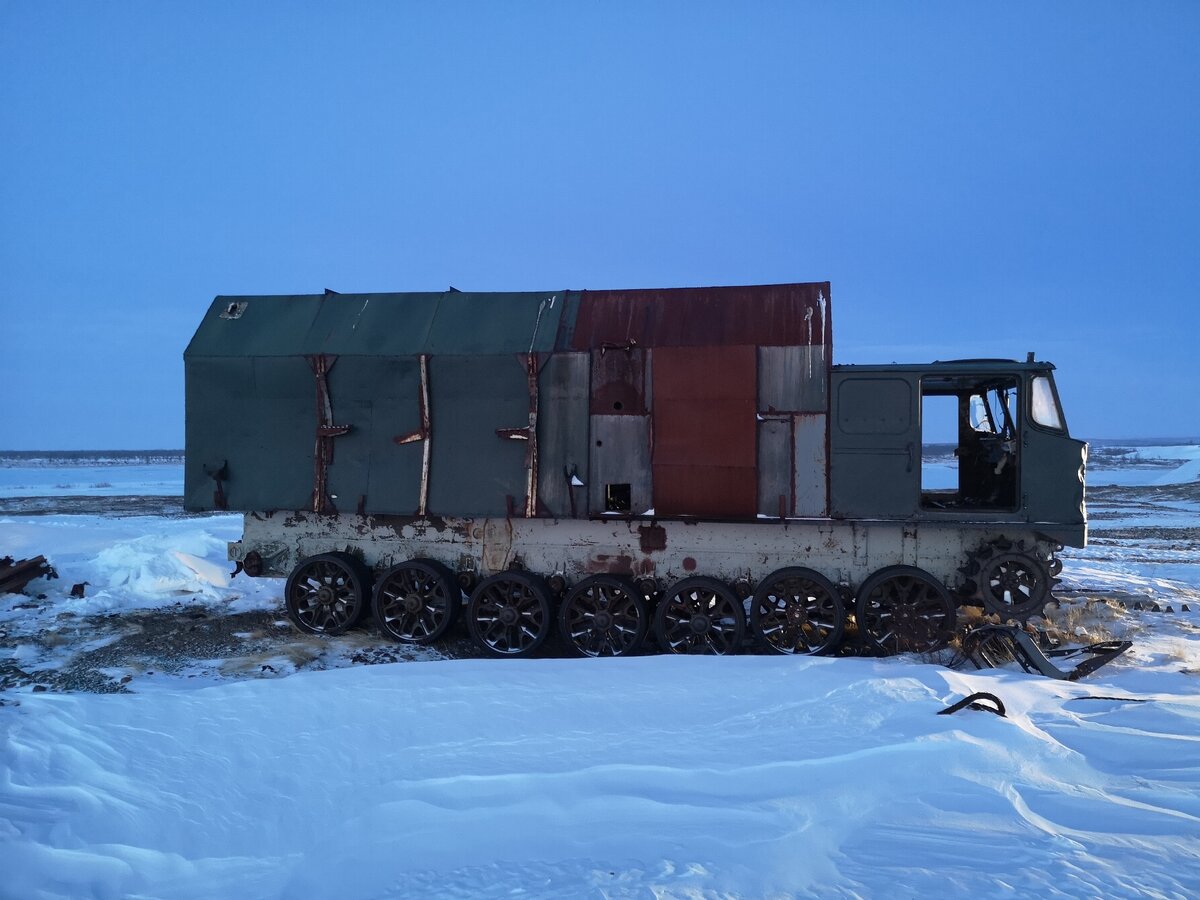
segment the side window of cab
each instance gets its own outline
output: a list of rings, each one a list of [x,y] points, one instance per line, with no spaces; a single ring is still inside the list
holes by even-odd
[[[1057,431],[1065,431],[1065,426],[1054,387],[1050,378],[1045,375],[1037,375],[1031,381],[1030,417],[1035,424],[1045,429]]]

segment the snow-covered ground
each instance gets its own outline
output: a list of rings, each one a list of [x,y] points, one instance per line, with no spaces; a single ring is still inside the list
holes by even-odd
[[[1200,890],[1200,494],[1189,472],[1200,446],[1109,454],[1116,479],[1090,469],[1093,545],[1066,553],[1061,606],[1049,613],[1061,632],[1133,639],[1133,650],[1082,682],[1066,683],[1009,671],[960,672],[916,659],[667,658],[499,661],[441,658],[432,650],[405,664],[357,666],[372,638],[306,639],[310,654],[280,654],[266,638],[237,630],[225,636],[240,664],[201,659],[177,669],[131,667],[106,671],[118,693],[60,692],[54,680],[74,655],[151,631],[152,616],[172,614],[199,627],[221,619],[279,631],[281,583],[229,577],[223,548],[241,532],[239,516],[0,514],[0,556],[47,555],[62,576],[0,599],[0,665],[28,674],[0,694],[0,897],[698,897],[975,895],[984,896],[1195,896]],[[1007,719],[976,711],[934,713],[977,689],[996,693],[1008,707]],[[159,486],[165,479],[111,465],[69,480]],[[35,484],[68,480],[26,473],[0,482],[0,498]]]

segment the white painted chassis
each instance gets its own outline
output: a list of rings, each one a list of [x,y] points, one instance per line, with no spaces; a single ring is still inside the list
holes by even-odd
[[[418,558],[438,560],[457,572],[469,571],[481,578],[514,567],[545,576],[561,574],[570,585],[589,575],[607,572],[655,578],[662,589],[685,577],[704,574],[729,583],[743,579],[755,584],[777,569],[790,566],[806,566],[853,591],[874,571],[896,564],[916,566],[930,573],[953,591],[965,580],[959,570],[972,551],[1001,537],[1025,543],[1025,550],[1049,561],[1057,547],[1026,524],[973,523],[965,521],[911,523],[881,520],[794,519],[741,523],[694,522],[612,518],[593,520],[360,517],[355,515],[322,516],[303,512],[247,513],[242,541],[229,544],[229,559],[240,562],[253,550],[263,559],[265,576],[285,577],[303,558],[330,551],[350,551],[378,573],[397,563]],[[651,542],[642,547],[649,527]]]

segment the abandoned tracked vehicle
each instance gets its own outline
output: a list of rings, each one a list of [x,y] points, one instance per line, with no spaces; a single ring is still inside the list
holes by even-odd
[[[957,605],[968,602],[1018,621],[1041,613],[1060,565],[1056,551],[1087,542],[1083,487],[1086,445],[1069,437],[1049,362],[974,359],[918,365],[832,365],[830,285],[812,284],[654,290],[217,297],[186,351],[187,429],[185,504],[190,511],[244,511],[244,534],[229,555],[251,577],[285,577],[287,612],[303,631],[337,635],[372,612],[381,631],[400,642],[437,642],[462,614],[474,641],[495,656],[531,655],[556,631],[569,649],[588,656],[638,652],[651,632],[666,652],[734,653],[749,641],[785,653],[823,653],[838,646],[849,618],[866,644],[884,652],[936,649],[954,632]],[[934,440],[954,442],[940,475],[922,463],[922,447]]]

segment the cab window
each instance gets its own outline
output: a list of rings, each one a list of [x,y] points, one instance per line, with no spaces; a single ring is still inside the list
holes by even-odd
[[[1030,412],[1033,422],[1043,427],[1055,430],[1064,430],[1063,420],[1050,379],[1046,376],[1037,376],[1032,379],[1031,388],[1031,403]]]

